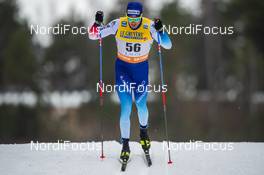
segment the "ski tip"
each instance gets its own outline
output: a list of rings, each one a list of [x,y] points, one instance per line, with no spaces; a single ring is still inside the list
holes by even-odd
[[[173,163],[170,159],[168,162],[168,164],[172,164]]]
[[[124,172],[126,170],[127,162],[123,162],[122,164],[121,171]]]

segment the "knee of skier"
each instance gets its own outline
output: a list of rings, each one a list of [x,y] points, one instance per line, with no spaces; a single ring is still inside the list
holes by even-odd
[[[138,110],[142,110],[147,108],[147,94],[146,93],[138,97],[135,101],[136,106]]]
[[[136,101],[136,105],[138,113],[138,116],[140,124],[144,126],[147,125],[148,121],[148,114],[149,116],[148,111],[146,98],[142,98],[140,101]]]
[[[142,113],[143,112],[147,111],[147,104],[145,103],[137,103],[136,101],[136,105],[138,112]]]
[[[121,116],[120,116],[122,121],[125,122],[130,122],[130,116],[132,109],[132,102],[128,101],[123,102],[125,101],[121,102]]]
[[[140,125],[144,126],[147,125],[148,121],[148,117],[149,115],[147,107],[143,108],[137,108],[138,112],[138,116]]]
[[[120,123],[121,124],[129,124],[130,122],[130,118],[129,117],[125,117],[121,116]]]
[[[120,121],[121,120],[123,122],[130,122],[130,118],[131,110],[127,110],[125,111],[121,111]]]
[[[129,112],[122,111],[121,113],[120,120],[120,124],[123,125],[130,124],[130,112],[128,111]]]

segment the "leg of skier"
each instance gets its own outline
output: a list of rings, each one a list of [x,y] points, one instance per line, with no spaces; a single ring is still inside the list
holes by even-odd
[[[120,101],[121,108],[120,121],[120,128],[122,140],[123,146],[123,151],[126,151],[130,152],[129,147],[129,143],[128,143],[130,135],[130,117],[132,106],[132,97],[130,93],[128,92],[120,92],[119,90],[118,94]]]
[[[147,92],[146,92],[137,100],[136,98],[136,105],[138,113],[139,120],[140,126],[140,143],[144,151],[145,150],[149,150],[150,146],[150,140],[147,131],[148,123],[148,119],[149,113],[148,115],[147,100]]]
[[[146,132],[148,125],[148,117],[149,115],[147,105],[147,93],[143,93],[145,94],[142,94],[141,98],[137,100],[137,98],[135,101],[137,109],[138,116],[139,120],[140,128],[140,136],[144,136],[144,135]]]
[[[148,119],[149,115],[147,105],[147,99],[148,91],[147,93],[148,77],[148,61],[145,61],[134,65],[132,71],[132,78],[136,85],[134,90],[135,102],[137,109],[140,127],[140,143],[142,146],[143,150],[148,150],[150,147],[150,140],[148,134],[147,135]]]
[[[124,87],[124,85],[128,85],[131,80],[129,74],[127,65],[122,61],[118,59],[117,58],[115,66],[116,82],[115,82],[117,86],[116,89],[120,102],[121,109],[120,116],[120,128],[122,140],[123,147],[121,152],[120,159],[125,162],[129,161],[130,151],[129,145],[130,129],[130,117],[132,106],[132,92],[128,91],[126,88],[121,88],[121,84]]]
[[[149,113],[148,115],[147,100],[147,92],[143,94],[142,94],[141,98],[135,100],[136,105],[137,109],[138,117],[139,119],[140,129],[146,129],[148,124],[148,119]]]
[[[135,83],[136,81],[136,88],[134,91],[136,107],[137,107],[139,121],[140,127],[140,143],[144,151],[148,167],[149,166],[153,165],[152,164],[149,152],[150,146],[150,140],[147,132],[148,124],[148,119],[149,115],[147,105],[147,98],[148,92],[147,88],[148,82],[148,63],[146,60],[145,62],[139,63],[135,68],[133,71],[133,79]]]

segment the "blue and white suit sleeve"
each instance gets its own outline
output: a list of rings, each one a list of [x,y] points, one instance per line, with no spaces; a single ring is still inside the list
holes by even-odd
[[[157,42],[158,42],[157,33],[159,33],[160,37],[160,42],[161,46],[165,49],[171,49],[172,45],[172,43],[169,37],[167,32],[164,31],[158,32],[157,31],[154,27],[154,21],[153,23],[152,21],[150,30],[152,38]]]
[[[102,38],[107,37],[107,36],[116,34],[119,24],[119,19],[114,19],[116,20],[113,20],[106,25],[102,26],[99,26],[98,28],[101,34],[101,36]],[[100,39],[99,38],[99,33],[95,32],[89,32],[89,39],[94,40]],[[98,27],[94,25],[96,24],[94,24],[91,29],[92,31],[96,30],[92,28],[96,27]]]

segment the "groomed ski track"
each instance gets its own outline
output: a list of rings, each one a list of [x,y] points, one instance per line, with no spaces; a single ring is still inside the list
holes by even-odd
[[[232,145],[233,149],[228,151],[223,151],[205,150],[203,146],[198,149],[189,149],[179,148],[179,143],[172,143],[174,150],[171,151],[172,155],[173,164],[167,165],[167,157],[166,144],[161,142],[152,142],[151,153],[152,161],[153,165],[148,168],[145,162],[143,152],[139,144],[135,142],[130,142],[131,156],[131,160],[127,166],[126,172],[120,172],[121,165],[118,160],[120,152],[121,146],[118,142],[114,141],[104,141],[106,159],[102,160],[99,159],[100,150],[94,149],[93,144],[101,144],[89,141],[90,149],[85,151],[72,149],[71,142],[65,150],[55,150],[54,149],[46,150],[42,146],[42,150],[38,150],[30,144],[4,144],[0,145],[0,174],[7,175],[114,175],[119,174],[142,175],[230,175],[264,175],[264,143],[235,143]]]

